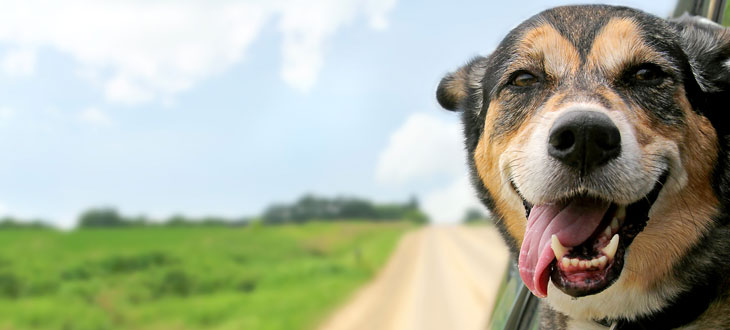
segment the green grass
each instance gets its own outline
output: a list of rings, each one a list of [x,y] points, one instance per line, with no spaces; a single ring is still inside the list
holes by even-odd
[[[356,288],[372,277],[387,258],[401,234],[413,226],[405,223],[371,223],[365,222],[319,223],[301,225],[257,226],[242,228],[136,228],[105,230],[80,230],[67,233],[37,230],[0,230],[0,329],[305,329],[313,327]]]

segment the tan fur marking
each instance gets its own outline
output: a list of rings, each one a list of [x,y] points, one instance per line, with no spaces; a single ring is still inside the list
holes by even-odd
[[[590,70],[595,69],[599,69],[609,76],[618,74],[630,63],[634,63],[638,64],[649,61],[658,62],[664,61],[660,54],[648,47],[642,39],[636,22],[630,18],[612,18],[602,29],[595,39],[591,49],[586,59],[586,69]]]
[[[474,159],[477,171],[481,180],[486,188],[494,198],[495,207],[504,218],[505,225],[510,234],[516,241],[518,245],[522,245],[526,222],[524,208],[517,207],[506,198],[508,193],[504,191],[507,183],[503,182],[499,165],[499,159],[504,153],[508,146],[508,142],[519,136],[519,132],[515,132],[507,136],[500,137],[498,141],[490,140],[490,135],[486,130],[476,147],[474,154]],[[492,101],[487,112],[486,121],[486,127],[490,127],[491,123],[493,123],[500,110],[496,102]]]
[[[637,130],[636,133],[636,138],[639,144],[643,147],[644,147],[653,142],[653,137],[644,130]]]
[[[529,140],[530,134],[537,122],[531,118],[527,118],[527,120],[518,130],[507,135],[497,137],[493,141],[488,131],[483,134],[476,148],[474,156],[475,164],[481,180],[492,195],[499,213],[503,215],[506,227],[517,243],[521,245],[526,227],[526,218],[524,208],[521,202],[514,203],[512,200],[508,200],[507,194],[514,195],[515,199],[521,198],[512,191],[511,183],[504,180],[500,166],[500,157],[506,157],[507,162],[511,164],[521,163],[515,160],[525,155],[517,151],[524,150]],[[485,121],[485,127],[491,127],[501,111],[496,101],[491,101]],[[556,105],[561,96],[557,95],[550,98],[542,108],[542,111],[553,111],[557,109]]]
[[[544,114],[561,110],[566,106],[560,104],[571,96],[572,91],[563,92],[559,92],[549,98],[541,108],[540,111],[542,117]],[[529,135],[525,133],[526,137]]]
[[[674,265],[706,231],[712,217],[717,210],[719,202],[711,186],[713,165],[716,161],[717,150],[715,130],[707,119],[693,112],[686,98],[680,95],[684,92],[681,88],[676,98],[684,110],[687,126],[680,130],[666,127],[660,129],[650,125],[647,118],[641,118],[635,129],[654,136],[654,142],[643,147],[645,155],[650,158],[663,144],[674,143],[679,147],[682,164],[688,176],[686,185],[679,191],[664,192],[653,208],[651,218],[643,232],[639,234],[630,247],[631,252],[628,256],[625,271],[629,285],[634,284],[636,289],[649,289],[661,283],[663,279],[671,281],[668,275]],[[673,184],[667,181],[666,186]]]
[[[580,57],[577,51],[570,41],[565,38],[549,24],[547,23],[528,31],[523,35],[516,53],[520,54],[523,56],[510,64],[511,71],[534,65],[540,65],[544,68],[547,75],[553,77],[561,77],[577,71],[580,65]]]
[[[468,74],[466,69],[463,67],[453,73],[452,79],[447,82],[446,87],[447,90],[453,100],[463,100],[468,96],[467,93],[468,87],[467,89]]]

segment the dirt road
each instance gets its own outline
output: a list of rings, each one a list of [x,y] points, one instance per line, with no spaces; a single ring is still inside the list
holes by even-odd
[[[506,266],[508,252],[495,229],[482,227],[444,226],[431,226],[408,234],[401,240],[392,257],[374,280],[357,293],[322,326],[320,330],[401,330],[484,329],[495,298],[497,287]]]

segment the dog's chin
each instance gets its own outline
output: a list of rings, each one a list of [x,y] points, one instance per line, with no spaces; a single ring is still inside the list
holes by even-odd
[[[555,256],[544,273],[542,286],[547,287],[547,273],[553,285],[571,297],[580,297],[597,294],[609,287],[619,278],[623,269],[626,251],[635,238],[645,227],[649,218],[649,212],[667,180],[668,172],[664,172],[648,194],[627,205],[621,205],[614,202],[586,195],[574,195],[557,201],[534,206],[522,197],[528,219],[528,231],[531,222],[540,221],[539,217],[546,213],[545,208],[553,208],[553,214],[562,213],[577,215],[576,221],[561,220],[571,226],[581,226],[578,218],[582,217],[581,211],[591,215],[595,218],[589,229],[593,231],[584,241],[565,246],[553,236],[551,247]],[[530,218],[530,213],[536,210],[543,213]],[[524,256],[520,256],[521,268]],[[520,254],[525,252],[524,245]],[[534,271],[542,271],[539,267]],[[532,234],[543,235],[545,240],[546,234]],[[549,219],[543,221],[555,221]]]

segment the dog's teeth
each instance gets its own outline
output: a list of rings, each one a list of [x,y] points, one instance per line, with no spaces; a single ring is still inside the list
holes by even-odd
[[[607,226],[604,231],[604,235],[607,237],[610,237],[612,232],[612,230],[611,226]]]
[[[607,263],[607,257],[605,256],[601,256],[598,260],[600,267],[604,267]]]
[[[579,263],[579,268],[585,269],[586,267],[586,261],[582,260],[580,260]]]
[[[553,234],[551,238],[551,247],[553,251],[556,258],[556,259],[560,260],[566,253],[568,249],[568,248],[564,247],[559,240],[556,235]]]
[[[563,267],[568,267],[571,263],[570,259],[566,257],[563,257],[562,259],[562,263]]]
[[[591,264],[593,267],[597,267],[600,263],[598,258],[595,258],[591,260]]]
[[[619,223],[617,218],[615,216],[612,221],[610,226],[612,231],[617,231],[617,230],[619,227]]]
[[[609,258],[607,259],[613,259],[617,250],[618,245],[619,241],[619,236],[620,235],[616,234],[611,238],[611,240],[607,246],[602,249],[603,253]]]
[[[571,265],[574,266],[578,266],[579,262],[580,261],[576,258],[572,258],[571,260],[570,258]]]
[[[626,207],[624,206],[620,206],[617,210],[615,216],[619,221],[623,221],[625,219],[626,213]]]

